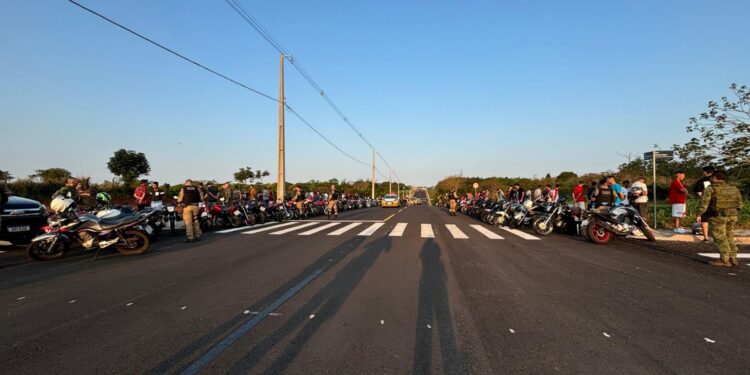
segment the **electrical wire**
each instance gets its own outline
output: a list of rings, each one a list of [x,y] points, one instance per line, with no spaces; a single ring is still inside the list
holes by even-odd
[[[129,28],[73,0],[67,0],[71,3],[134,35],[172,54],[213,74],[250,91],[275,102],[279,104],[279,99],[273,97],[216,71],[167,47]],[[284,106],[300,120],[330,145],[344,155],[356,162],[363,165],[369,166],[370,164],[362,161],[354,157],[339,147],[321,133],[314,127],[289,105],[284,102]]]

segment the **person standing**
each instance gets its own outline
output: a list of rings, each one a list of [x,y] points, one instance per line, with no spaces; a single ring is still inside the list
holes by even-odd
[[[7,203],[12,193],[7,187],[6,184],[0,184],[0,229],[2,226],[2,214]]]
[[[588,200],[589,204],[589,208],[593,208],[594,198],[594,194],[597,188],[597,184],[596,181],[592,181],[589,187],[587,188],[586,193],[586,199]]]
[[[703,177],[698,180],[693,187],[693,192],[701,199],[705,188],[711,184],[710,180],[712,175],[715,171],[714,167],[710,166],[703,167]],[[709,223],[708,218],[705,218],[699,222],[701,226],[703,237],[703,241],[706,242],[708,241],[709,229]]]
[[[610,207],[614,205],[616,200],[614,191],[609,183],[609,178],[605,178],[599,181],[599,185],[595,190],[592,196],[592,200],[591,202],[592,208],[606,207]]]
[[[583,181],[578,181],[578,184],[572,189],[571,194],[574,202],[574,206],[579,208],[583,211],[586,207],[585,198],[585,194],[584,190]]]
[[[209,180],[206,184],[205,193],[205,197],[206,201],[210,204],[218,202],[220,197],[219,196],[219,192],[215,185],[210,181]]]
[[[139,186],[135,190],[133,195],[136,201],[136,206],[138,211],[140,211],[151,205],[151,198],[147,184],[149,182],[146,180],[141,180]]]
[[[153,203],[157,203],[161,204],[163,201],[165,192],[160,188],[158,181],[152,181],[151,184],[149,192]]]
[[[674,219],[674,231],[678,233],[686,233],[687,231],[683,228],[681,226],[680,220],[686,217],[686,206],[687,194],[688,192],[682,181],[684,180],[685,176],[684,172],[678,171],[675,176],[675,178],[670,185],[669,194],[669,202],[672,207],[672,216]]]
[[[648,215],[647,205],[648,201],[648,189],[645,177],[639,177],[637,181],[633,183],[630,189],[632,202],[633,206],[638,210],[639,214],[643,219],[647,221]]]
[[[56,198],[56,197],[60,196],[66,199],[71,199],[78,202],[79,198],[77,187],[79,183],[76,178],[68,178],[65,185],[59,189],[52,195],[52,199]]]
[[[559,197],[559,190],[560,186],[559,184],[555,184],[555,188],[550,190],[549,199],[550,197],[550,202],[557,202],[557,201]]]
[[[299,214],[299,218],[303,220],[304,214],[304,195],[301,190],[302,189],[298,186],[297,185],[294,189],[294,193],[293,200],[295,203],[296,208]]]
[[[533,200],[536,202],[540,201],[542,198],[542,185],[538,185],[536,189],[533,192]]]
[[[627,206],[631,205],[630,204],[629,197],[630,191],[630,187],[631,185],[629,180],[624,180],[622,184],[622,192],[621,190],[622,196],[622,205]]]
[[[622,186],[616,182],[616,180],[614,176],[608,176],[607,178],[609,186],[611,187],[614,194],[614,206],[618,206],[622,205],[623,198],[624,198]]]
[[[337,219],[338,213],[338,201],[340,197],[340,193],[336,189],[335,185],[331,185],[331,191],[329,195],[328,210],[329,208],[328,218],[330,221],[332,214],[334,220]]]
[[[738,249],[733,237],[733,231],[738,220],[739,212],[743,205],[740,191],[737,187],[726,183],[726,174],[721,171],[715,171],[711,177],[711,184],[704,189],[696,220],[700,223],[707,217],[710,223],[709,228],[720,252],[720,259],[713,260],[708,263],[713,266],[728,267],[740,265],[737,258]]]
[[[199,241],[201,236],[200,224],[198,220],[199,214],[199,209],[198,204],[204,200],[205,198],[201,190],[197,187],[192,185],[192,180],[187,179],[180,191],[178,197],[178,204],[183,205],[183,211],[182,215],[186,230],[186,234],[187,238],[185,242]]]
[[[452,189],[450,193],[448,193],[449,209],[449,214],[452,216],[456,216],[456,213],[458,201],[459,198],[457,193],[455,189]]]

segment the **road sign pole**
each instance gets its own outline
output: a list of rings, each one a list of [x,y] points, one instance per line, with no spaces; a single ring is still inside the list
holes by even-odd
[[[656,229],[657,227],[657,206],[656,183],[656,166],[657,156],[656,145],[654,145],[652,156],[653,183],[653,199],[654,213],[653,228]]]
[[[372,190],[371,195],[371,199],[375,199],[375,174],[376,170],[375,165],[375,150],[373,147],[372,152],[372,180],[371,188]]]

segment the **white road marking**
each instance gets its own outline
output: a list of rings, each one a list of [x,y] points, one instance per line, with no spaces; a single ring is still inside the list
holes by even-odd
[[[179,309],[184,310],[188,307],[187,306],[183,306]]]
[[[345,227],[343,227],[338,229],[328,234],[330,236],[339,236],[353,228],[354,228],[362,224],[361,222],[357,222],[346,225]]]
[[[524,239],[529,240],[540,240],[540,238],[534,236],[526,233],[522,231],[516,229],[512,229],[501,226],[500,229],[504,230]]]
[[[277,232],[273,232],[269,234],[271,235],[280,235],[292,232],[301,229],[315,225],[316,225],[320,224],[317,222],[316,222],[305,223],[307,224],[297,225]]]
[[[509,331],[511,334],[515,334],[515,330],[511,328],[510,327]]]
[[[709,343],[716,343],[716,341],[709,338],[704,338],[705,341]]]
[[[500,240],[504,239],[503,237],[488,229],[481,225],[475,224],[471,225],[470,226],[485,236],[490,239],[496,239]]]
[[[454,224],[445,224],[445,226],[453,237],[455,239],[468,239],[469,237],[463,232]]]
[[[394,228],[389,234],[389,236],[394,237],[402,237],[405,230],[407,226],[407,223],[398,223]]]
[[[223,234],[238,231],[250,229],[267,226],[277,224],[279,224],[275,222],[267,222],[267,223],[252,225],[254,226],[249,226],[234,228],[218,231],[214,232],[216,233]]]
[[[384,320],[380,320],[380,324],[383,325],[384,325]]]
[[[130,302],[125,305],[127,306],[132,306],[133,304],[134,303]]]
[[[302,233],[297,234],[303,236],[308,236],[319,232],[335,226],[339,225],[339,223],[335,222],[327,224],[313,229]]]
[[[603,335],[608,338],[612,337],[608,334],[609,333],[604,332],[603,331]]]
[[[17,300],[23,300],[27,298],[24,296],[20,297],[18,297]]]
[[[77,300],[72,300],[67,303],[71,304],[77,302]]]
[[[430,329],[433,327],[429,324],[426,324],[427,328]]]
[[[386,224],[384,223],[375,223],[363,231],[358,234],[358,236],[370,236],[381,227]]]
[[[0,249],[0,254],[4,253],[7,251],[1,250]]]
[[[248,310],[246,310],[242,313],[246,315],[252,313]]]
[[[699,256],[701,256],[715,259],[719,259],[720,257],[720,253],[698,253]],[[750,259],[750,253],[738,253],[737,256],[738,259]]]
[[[273,225],[269,227],[260,229],[252,230],[246,232],[242,232],[242,234],[253,234],[266,231],[273,230],[278,228],[285,227],[292,225],[296,225],[298,223],[296,222],[290,222],[286,223]]]
[[[435,238],[435,237],[431,224],[421,224],[421,237],[424,238]]]
[[[315,316],[315,314],[311,314],[309,317],[309,319],[313,319]]]

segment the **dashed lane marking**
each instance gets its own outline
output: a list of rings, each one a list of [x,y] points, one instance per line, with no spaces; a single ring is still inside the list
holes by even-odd
[[[358,236],[370,236],[381,227],[386,224],[384,223],[375,223],[363,231],[358,234]]]
[[[330,236],[339,236],[352,229],[362,224],[361,222],[356,222],[347,225],[344,227],[338,229],[328,234]]]
[[[524,239],[529,240],[540,240],[540,238],[534,236],[526,233],[522,231],[516,229],[512,229],[504,227],[501,226],[500,229],[504,230]]]
[[[338,225],[340,224],[336,222],[332,222],[334,223],[329,223],[313,229],[297,234],[303,236],[308,236]]]
[[[311,223],[307,223],[299,225],[297,225],[277,232],[273,232],[269,234],[271,235],[280,235],[288,233],[295,231],[308,227],[319,224],[319,222],[309,222]]]
[[[389,234],[389,236],[394,237],[402,237],[405,230],[407,226],[407,223],[398,223],[394,228]]]
[[[488,238],[491,239],[501,240],[505,238],[488,229],[482,226],[482,225],[475,224],[470,226]]]
[[[455,239],[468,239],[469,237],[463,232],[454,224],[445,224],[445,226],[453,237]]]
[[[421,237],[424,238],[435,238],[435,237],[431,224],[421,224]]]
[[[253,234],[271,230],[274,230],[283,227],[285,227],[298,224],[299,223],[293,222],[288,222],[290,223],[286,223],[273,225],[269,227],[260,229],[252,230],[246,232],[242,232],[242,234]]]
[[[218,231],[215,233],[222,234],[229,233],[237,231],[246,230],[248,229],[262,227],[276,224],[278,223],[272,222],[267,222],[269,223],[257,224],[250,227],[244,227],[234,228]]]
[[[383,220],[384,222],[389,220],[390,219],[396,215],[394,214],[392,214]]]

